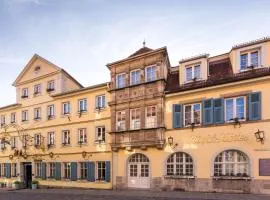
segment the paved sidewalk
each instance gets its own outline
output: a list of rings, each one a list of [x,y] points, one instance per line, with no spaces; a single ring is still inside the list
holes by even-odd
[[[209,200],[270,200],[270,195],[264,195],[242,194],[235,194],[213,193],[208,193],[186,192],[178,192],[174,191],[170,192],[145,191],[125,190],[118,191],[104,190],[87,190],[65,189],[40,189],[38,190],[29,190],[7,191],[0,191],[0,199],[17,200],[37,200],[62,200],[66,199],[71,200],[106,200],[151,200],[155,199],[160,200],[175,200],[179,199],[194,200],[202,200],[200,199]]]

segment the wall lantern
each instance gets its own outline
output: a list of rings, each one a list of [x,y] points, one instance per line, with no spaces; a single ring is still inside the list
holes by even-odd
[[[172,136],[171,136],[169,137],[168,138],[168,143],[171,147],[173,145],[174,141],[172,140],[174,140]]]
[[[254,133],[255,137],[256,137],[256,141],[259,142],[261,142],[262,145],[264,142],[265,137],[264,136],[264,131],[260,131],[258,128],[258,131]]]

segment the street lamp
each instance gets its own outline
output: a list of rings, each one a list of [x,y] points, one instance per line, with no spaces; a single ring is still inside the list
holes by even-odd
[[[258,128],[258,131],[254,133],[255,137],[256,137],[256,141],[259,142],[261,142],[262,145],[264,142],[265,136],[264,135],[264,131],[260,131]]]

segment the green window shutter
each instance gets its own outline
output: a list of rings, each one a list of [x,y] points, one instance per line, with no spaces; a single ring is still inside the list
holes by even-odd
[[[213,99],[206,99],[208,100],[204,100],[203,103],[203,124],[206,125],[213,124]]]
[[[71,165],[71,181],[77,181],[77,163],[76,162],[72,162]]]
[[[106,167],[105,172],[105,178],[106,182],[110,182],[111,178],[111,170],[110,161],[106,161],[105,166]]]
[[[215,125],[216,124],[220,124],[224,123],[224,99],[222,98],[218,98],[220,99],[214,99],[213,103],[214,105],[213,104],[214,108],[214,117],[213,117]]]
[[[248,99],[249,105],[248,103],[249,110],[248,110],[249,112],[248,117],[249,115],[249,120],[260,120],[261,118],[261,92],[253,92],[255,93],[250,93]]]
[[[183,106],[180,104],[174,104],[173,107],[173,128],[179,128],[183,127],[183,114],[182,110]]]
[[[57,180],[61,180],[61,163],[57,162],[56,164],[55,162],[55,179]]]
[[[47,176],[47,167],[46,163],[41,163],[41,171],[42,175],[41,173],[41,178],[44,180],[46,180]]]
[[[87,165],[87,180],[91,182],[95,182],[95,163],[93,162],[88,162]]]
[[[7,178],[11,178],[11,164],[10,163],[6,163],[6,173],[5,177]]]

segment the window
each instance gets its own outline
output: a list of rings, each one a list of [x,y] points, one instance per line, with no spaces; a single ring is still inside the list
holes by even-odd
[[[12,136],[14,137],[11,137],[10,141],[11,149],[17,148],[16,147],[16,137]]]
[[[17,163],[12,163],[11,166],[11,177],[16,177],[17,175]]]
[[[49,81],[47,85],[47,92],[51,92],[55,90],[55,83],[52,79],[52,81]]]
[[[183,152],[179,152],[172,154],[167,160],[167,167],[166,165],[167,173],[165,173],[169,176],[175,175],[178,176],[193,176],[193,159],[187,154]]]
[[[62,133],[62,143],[65,147],[65,145],[70,145],[70,131],[68,130],[64,130]]]
[[[28,111],[26,110],[24,111],[22,111],[22,122],[28,121]]]
[[[48,137],[47,142],[48,140],[48,146],[52,146],[55,145],[55,133],[53,132],[48,132]]]
[[[86,112],[87,110],[87,99],[80,99],[78,102],[79,105],[77,106],[79,106],[78,111],[81,112]]]
[[[118,111],[116,115],[117,120],[116,118],[117,124],[116,123],[117,128],[117,131],[122,131],[126,129],[126,118],[125,111]]]
[[[24,135],[22,137],[22,145],[25,149],[27,146],[27,137],[28,136]]]
[[[55,176],[55,172],[56,168],[55,167],[55,163],[48,163],[48,177],[50,178],[54,178]]]
[[[201,77],[201,66],[199,65],[194,65],[196,66],[192,66],[186,67],[186,82],[192,81],[193,80],[200,79]]]
[[[41,84],[38,84],[34,86],[34,95],[42,94],[41,93]]]
[[[130,81],[130,85],[132,85],[139,84],[141,81],[141,70],[134,70],[136,71],[131,71],[130,74],[130,78],[131,76]]]
[[[221,152],[215,159],[214,164],[214,176],[248,176],[249,174],[249,160],[247,156],[242,152],[235,150],[229,150]]]
[[[245,97],[234,97],[236,98],[231,98],[225,99],[225,118],[227,122],[233,121],[237,119],[238,120],[244,120],[246,115],[246,106]]]
[[[140,129],[140,113],[141,113],[139,108],[137,109],[132,109],[130,112],[131,118],[130,125],[131,129]]]
[[[49,105],[47,108],[47,112],[48,120],[49,120],[53,118],[55,114],[54,105]]]
[[[21,98],[28,98],[28,88],[23,88],[22,90],[22,94]]]
[[[66,179],[70,179],[71,177],[71,163],[64,163],[64,178]]]
[[[62,114],[65,115],[70,114],[70,102],[66,102],[62,103]]]
[[[105,179],[106,167],[106,163],[102,161],[103,162],[97,162],[97,176],[96,176],[98,181],[104,181]]]
[[[41,178],[42,176],[41,162],[36,162],[35,165],[35,175],[37,178]]]
[[[4,139],[1,139],[0,142],[0,147],[1,151],[4,151],[6,148],[6,143]]]
[[[249,68],[250,67],[254,67],[254,68],[258,67],[260,62],[259,57],[259,51],[252,51],[250,52],[242,53],[240,56],[240,70],[245,70]]]
[[[4,162],[2,165],[1,163],[1,175],[2,177],[6,177],[7,173],[7,166]]]
[[[86,128],[81,128],[83,129],[78,129],[78,143],[81,144],[86,144],[87,142],[87,135]]]
[[[35,108],[34,111],[34,120],[38,120],[41,119],[41,108]]]
[[[148,106],[146,109],[146,118],[145,127],[148,128],[153,128],[157,127],[157,112],[156,108],[158,107],[155,106]]]
[[[81,162],[80,165],[80,179],[82,180],[86,180],[87,178],[88,171],[87,166],[87,162]]]
[[[116,88],[121,88],[125,87],[126,83],[124,82],[126,82],[125,78],[126,74],[118,74],[116,77]]]
[[[34,137],[34,142],[36,147],[41,145],[41,134],[35,134]]]
[[[6,124],[6,120],[5,115],[1,115],[1,127],[5,125]]]
[[[199,104],[196,104],[184,105],[184,125],[187,126],[193,125],[197,125],[201,124],[201,104],[197,103]]]
[[[147,67],[146,70],[146,76],[145,81],[148,82],[156,80],[157,78],[156,70],[156,66],[149,66],[151,67]]]
[[[101,96],[97,96],[96,99],[96,109],[100,110],[101,108],[105,108],[105,95],[99,95]]]
[[[105,126],[98,126],[100,127],[96,127],[96,139],[95,137],[96,142],[105,142]]]
[[[10,118],[11,116],[10,120],[11,118],[11,123],[16,123],[16,113],[11,113],[11,114]]]

